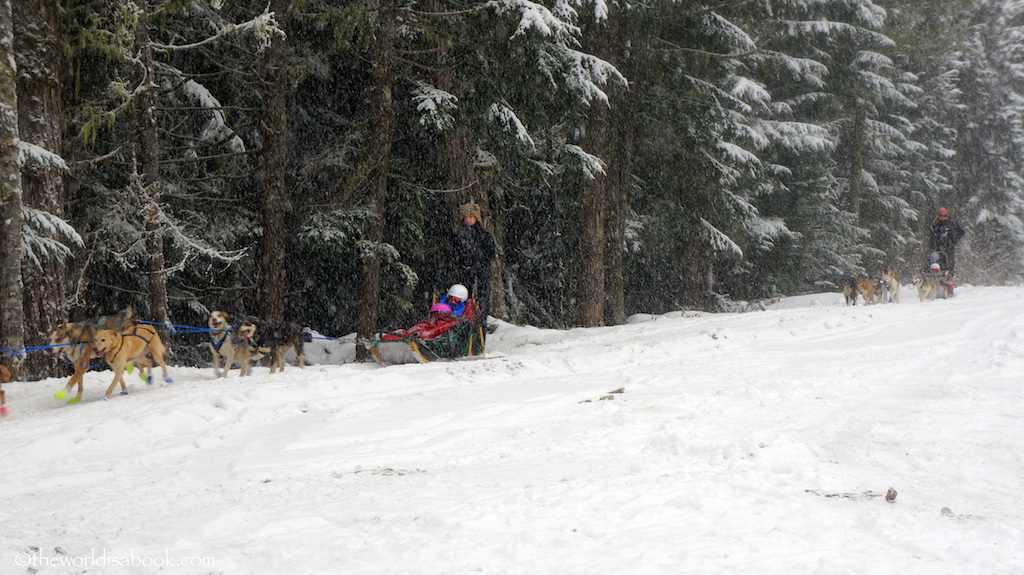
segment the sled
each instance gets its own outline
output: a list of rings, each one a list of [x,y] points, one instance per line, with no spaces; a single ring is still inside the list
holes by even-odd
[[[460,316],[449,313],[433,313],[411,329],[380,333],[375,339],[366,340],[364,344],[376,361],[384,365],[415,363],[428,363],[441,360],[454,360],[466,357],[484,354],[486,331],[484,325],[478,319],[479,313],[473,301],[473,311],[467,312],[465,316]]]

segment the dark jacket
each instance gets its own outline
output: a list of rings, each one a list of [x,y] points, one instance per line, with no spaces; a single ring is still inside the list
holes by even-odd
[[[954,253],[956,244],[963,237],[965,232],[961,226],[952,220],[949,219],[945,220],[937,220],[932,224],[929,242],[929,249],[933,251],[945,252],[948,254]]]
[[[440,277],[447,277],[449,282],[462,284],[470,290],[471,295],[475,297],[483,318],[490,310],[490,267],[496,256],[496,246],[492,235],[479,224],[471,226],[461,223],[451,238],[444,262],[448,269],[446,274],[443,270]]]
[[[463,277],[468,273],[474,276],[487,272],[496,255],[496,246],[492,235],[479,224],[472,226],[460,224],[452,238],[447,256],[447,261],[456,277]]]

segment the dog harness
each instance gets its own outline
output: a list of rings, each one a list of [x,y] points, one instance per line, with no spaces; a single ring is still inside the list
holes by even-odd
[[[143,340],[147,345],[153,340],[151,336],[149,340],[144,337],[137,334],[140,328],[136,326],[131,334],[121,334],[123,340],[123,337],[133,336]],[[150,332],[149,330],[145,330],[146,332],[151,334],[155,336],[155,332]]]
[[[119,352],[123,344],[124,338],[129,337],[137,337],[143,340],[147,345],[151,342],[153,338],[148,339],[138,334],[140,327],[136,325],[132,333],[128,334],[119,334],[115,331],[114,333],[121,336],[120,338],[120,342],[115,353]],[[151,332],[147,330],[144,330],[154,336],[156,335],[155,331]],[[104,351],[104,355],[108,354],[110,350]]]
[[[69,365],[73,365],[85,354],[84,345],[93,343],[92,339],[87,341],[70,342],[66,344],[60,344],[65,346],[58,355],[62,359]],[[95,362],[93,358],[89,358],[90,368]]]
[[[69,349],[61,350],[60,356],[66,363],[70,364],[74,364],[78,357],[80,357],[84,352],[84,344],[88,342],[77,342],[77,351],[77,355]],[[75,342],[63,345],[75,346],[76,344]],[[76,355],[76,359],[71,359],[70,355]]]
[[[230,334],[227,330],[224,330],[222,338],[218,341],[212,332],[210,337],[211,341],[211,345],[215,351],[219,353],[221,348],[226,341]]]

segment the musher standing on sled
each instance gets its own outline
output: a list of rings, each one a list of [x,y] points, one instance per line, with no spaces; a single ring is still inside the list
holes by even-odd
[[[449,268],[448,273],[442,272],[442,277],[447,277],[454,282],[475,290],[477,304],[483,313],[482,317],[486,318],[489,308],[491,292],[490,277],[490,267],[496,256],[496,246],[493,237],[479,222],[481,216],[480,205],[471,202],[460,206],[461,223],[451,238],[444,261]]]
[[[956,222],[950,219],[948,211],[945,207],[940,207],[935,220],[931,226],[928,247],[932,252],[945,252],[947,277],[944,281],[949,295],[952,295],[954,285],[953,280],[955,261],[955,247],[965,233],[962,227]]]

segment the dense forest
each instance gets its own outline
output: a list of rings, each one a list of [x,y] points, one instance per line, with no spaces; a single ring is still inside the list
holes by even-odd
[[[1024,278],[1024,5],[1006,0],[682,0],[635,3],[540,0],[0,0],[0,105],[2,120],[0,250],[0,344],[6,351],[41,345],[54,324],[110,314],[131,305],[137,315],[167,325],[203,326],[210,310],[290,320],[333,336],[409,326],[448,283],[441,261],[461,203],[476,201],[499,249],[492,271],[492,315],[520,324],[557,327],[619,324],[631,313],[684,309],[728,310],[736,302],[834,289],[844,275],[875,275],[890,265],[907,279],[923,264],[925,232],[942,205],[968,230],[958,252],[958,282],[1014,283]],[[64,369],[46,354],[14,352],[3,359],[25,378],[40,378]],[[176,363],[202,363],[201,337],[171,336]]]

